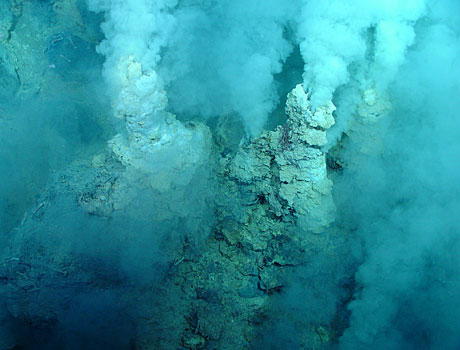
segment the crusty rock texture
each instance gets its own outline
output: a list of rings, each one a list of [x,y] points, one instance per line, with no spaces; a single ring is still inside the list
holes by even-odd
[[[314,232],[320,232],[334,220],[334,205],[331,192],[332,183],[327,176],[325,154],[319,148],[327,143],[326,130],[334,124],[333,112],[336,108],[331,102],[325,106],[317,108],[314,113],[311,109],[307,94],[301,84],[297,85],[288,96],[286,106],[287,122],[283,127],[279,127],[274,131],[266,131],[261,136],[249,143],[242,144],[232,163],[230,172],[232,176],[251,188],[252,191],[266,198],[274,215],[288,221],[294,219],[302,230]]]
[[[309,98],[302,85],[297,85],[288,96],[286,107],[287,123],[273,131],[265,131],[256,139],[244,140],[244,128],[233,115],[218,117],[206,125],[199,122],[182,123],[166,110],[168,102],[160,77],[135,56],[123,55],[110,78],[113,110],[98,106],[88,85],[83,83],[89,62],[85,54],[90,52],[98,59],[93,47],[99,32],[89,33],[90,20],[78,15],[78,0],[51,1],[51,10],[58,21],[50,26],[36,25],[35,6],[45,6],[45,2],[11,0],[4,26],[0,25],[0,41],[7,41],[5,54],[0,52],[5,73],[4,85],[27,96],[40,92],[39,97],[50,101],[61,94],[61,87],[98,116],[97,125],[108,125],[106,135],[91,149],[85,145],[81,157],[53,171],[37,197],[36,204],[25,211],[17,227],[7,234],[0,259],[0,297],[4,302],[0,314],[0,348],[21,347],[25,340],[21,335],[11,334],[9,322],[40,330],[52,337],[54,332],[61,339],[63,325],[71,318],[69,330],[78,332],[81,322],[72,311],[80,310],[86,298],[97,306],[75,313],[91,319],[91,334],[99,334],[108,329],[110,345],[90,344],[95,348],[246,350],[268,348],[265,337],[281,328],[289,329],[289,337],[298,338],[299,345],[285,348],[327,350],[338,338],[335,313],[340,318],[339,295],[329,295],[348,270],[344,262],[346,237],[333,223],[335,209],[331,194],[332,182],[328,177],[323,147],[327,141],[327,129],[334,124],[332,102],[312,110]],[[279,302],[295,290],[302,290],[312,306],[317,299],[320,313],[314,307],[302,311]],[[120,121],[121,131],[113,138],[111,122],[114,116]],[[375,109],[370,98],[366,116]],[[107,306],[103,306],[104,296],[108,296]],[[127,343],[118,343],[117,335]],[[112,310],[116,317],[107,315]]]
[[[118,66],[118,84],[119,93],[114,100],[113,105],[115,117],[125,122],[125,132],[119,134],[109,141],[110,148],[126,169],[113,191],[114,209],[120,209],[134,202],[139,193],[151,193],[155,198],[152,220],[159,223],[165,221],[183,219],[188,223],[182,228],[192,232],[201,231],[200,237],[205,236],[209,229],[209,221],[213,219],[209,212],[213,210],[208,201],[213,194],[210,160],[212,136],[207,126],[200,123],[190,123],[184,124],[177,120],[174,115],[166,111],[167,99],[161,80],[154,70],[144,70],[141,64],[131,55],[121,59]],[[206,188],[206,191],[199,191],[200,188]]]
[[[214,349],[225,350],[262,348],[268,327],[276,329],[280,311],[285,319],[295,319],[297,310],[276,306],[277,295],[290,290],[293,281],[299,282],[323,300],[328,297],[325,279],[336,282],[335,275],[344,266],[340,252],[343,236],[328,226],[335,216],[331,193],[332,182],[327,178],[325,156],[317,142],[307,136],[315,132],[324,134],[333,121],[333,104],[314,113],[309,107],[307,94],[300,85],[289,94],[286,108],[288,119],[286,125],[239,146],[238,150],[221,153],[215,174],[202,165],[200,156],[192,165],[190,152],[205,157],[206,147],[193,149],[190,139],[179,139],[179,131],[191,136],[196,127],[186,127],[165,111],[161,104],[145,105],[135,80],[146,75],[132,59],[134,75],[128,69],[129,77],[115,111],[126,123],[126,133],[111,141],[112,148],[87,159],[81,160],[54,174],[41,194],[36,207],[31,210],[9,240],[8,253],[0,263],[0,274],[5,277],[0,287],[0,295],[5,295],[7,311],[16,319],[24,319],[39,324],[56,322],[62,319],[62,311],[71,308],[75,293],[114,293],[122,315],[133,306],[142,305],[135,316],[136,332],[133,342],[137,349]],[[294,323],[296,336],[304,349],[327,349],[337,336],[333,324],[327,320],[312,318]],[[170,142],[183,142],[183,164],[171,156],[171,163],[160,157],[174,147]],[[162,178],[150,163],[140,158],[142,154],[163,165],[170,178]],[[155,140],[155,125],[164,127],[170,138],[162,141],[162,131]],[[330,303],[332,318],[337,300],[332,296]],[[81,234],[74,236],[75,225],[83,227]],[[149,96],[161,95],[161,90],[150,90]],[[56,216],[66,225],[54,225]],[[170,117],[171,125],[159,117]],[[66,291],[55,296],[55,290]],[[144,78],[153,80],[153,73]],[[111,329],[116,325],[106,324]]]
[[[184,186],[188,184],[198,168],[202,167],[209,157],[211,135],[207,127],[198,123],[183,124],[165,110],[167,103],[167,98],[161,82],[155,71],[143,71],[142,65],[131,56],[121,59],[118,67],[119,75],[120,93],[114,107],[115,117],[125,120],[126,134],[119,134],[109,142],[113,151],[124,165],[138,173],[148,175],[152,188],[162,191],[168,190],[172,185]]]
[[[355,117],[349,131],[347,131],[347,135],[356,146],[357,144],[357,151],[363,154],[375,154],[380,153],[383,147],[383,137],[382,128],[377,125],[383,122],[386,116],[391,112],[392,106],[388,96],[383,93],[378,94],[374,89],[368,89],[363,92],[361,103],[358,105]]]

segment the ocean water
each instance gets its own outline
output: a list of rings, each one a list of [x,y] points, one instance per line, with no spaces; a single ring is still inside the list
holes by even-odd
[[[372,1],[142,0],[0,0],[0,349],[93,349],[336,350],[455,350],[460,349],[460,200],[460,118],[459,22],[460,4],[453,0]]]

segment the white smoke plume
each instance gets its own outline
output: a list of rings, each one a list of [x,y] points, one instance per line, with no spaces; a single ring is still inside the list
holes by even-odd
[[[407,63],[402,66],[394,84],[390,85],[394,109],[390,117],[392,122],[385,133],[385,154],[364,159],[346,173],[336,188],[343,192],[345,186],[349,188],[342,204],[355,208],[345,219],[355,222],[358,235],[364,246],[363,262],[356,275],[357,288],[353,300],[348,306],[351,312],[350,325],[339,342],[341,350],[391,349],[458,349],[460,345],[460,327],[456,320],[460,311],[459,292],[460,288],[458,212],[460,208],[457,196],[459,192],[458,177],[460,170],[458,163],[452,161],[460,152],[458,112],[460,108],[458,98],[460,70],[458,64],[460,58],[458,14],[460,6],[457,1],[428,1],[427,6],[427,19],[416,26],[416,41],[407,55]],[[354,150],[349,149],[349,158],[355,157]]]
[[[170,1],[146,1],[89,0],[90,8],[96,11],[105,11],[106,21],[102,27],[107,39],[99,46],[99,52],[107,57],[104,71],[110,85],[116,80],[116,68],[120,57],[133,54],[146,70],[155,68],[166,85],[171,111],[194,117],[205,118],[225,114],[233,114],[243,120],[247,134],[256,135],[261,131],[266,120],[278,103],[278,96],[274,82],[274,74],[281,72],[283,62],[292,50],[287,32],[288,22],[294,19],[296,4],[288,5],[281,0],[259,1],[198,1],[194,0]]]
[[[385,89],[387,85],[394,77],[399,66],[403,63],[406,50],[412,43],[414,39],[413,25],[423,15],[425,6],[424,0],[397,1],[391,0],[383,1],[373,0],[339,1],[341,0],[313,1],[304,0],[299,23],[298,35],[301,53],[305,62],[304,83],[311,93],[312,105],[317,107],[332,99],[337,88],[346,84],[352,79],[362,79],[361,84],[366,84],[366,80],[373,82],[381,89]],[[351,65],[359,66],[358,71],[351,71]]]
[[[173,37],[161,64],[161,74],[169,83],[168,93],[173,108],[176,112],[207,117],[226,114],[235,114],[241,118],[248,134],[257,135],[262,129],[266,120],[278,103],[278,96],[274,83],[274,74],[281,72],[282,64],[293,49],[287,31],[290,22],[295,18],[297,2],[287,3],[281,0],[260,1],[256,0],[210,0],[206,1],[182,0],[174,13],[177,23]]]
[[[279,102],[274,76],[282,71],[283,64],[297,40],[305,64],[303,82],[311,94],[312,106],[317,107],[332,99],[339,88],[351,83],[358,90],[358,96],[366,89],[371,88],[384,91],[397,73],[399,66],[403,63],[406,50],[414,41],[414,24],[423,15],[425,8],[424,0],[399,1],[363,1],[343,2],[338,0],[322,1],[294,1],[287,4],[282,0],[259,1],[172,0],[147,1],[88,0],[91,9],[105,12],[107,18],[102,27],[107,39],[99,46],[99,52],[106,56],[105,73],[113,88],[118,61],[122,56],[133,55],[146,71],[155,68],[164,82],[172,111],[183,115],[187,118],[205,118],[225,114],[233,114],[241,118],[248,134],[257,135],[262,129],[267,119]],[[344,113],[343,121],[338,121],[337,131],[331,131],[338,135],[348,127],[345,120],[352,118]],[[342,113],[339,106],[337,114]]]
[[[147,0],[88,0],[89,8],[93,11],[104,11],[106,20],[101,26],[106,38],[99,46],[97,50],[107,58],[104,67],[104,72],[110,86],[116,85],[117,66],[120,58],[132,55],[136,61],[141,63],[144,70],[154,69],[160,58],[159,54],[161,49],[165,44],[174,24],[174,19],[167,11],[176,5],[176,0],[151,1]]]
[[[106,59],[103,70],[116,115],[126,120],[125,130],[111,140],[112,150],[142,179],[135,183],[126,171],[127,183],[151,187],[153,191],[133,193],[134,204],[110,221],[81,211],[75,199],[81,197],[80,185],[95,190],[98,184],[85,184],[102,170],[78,161],[56,175],[37,210],[30,207],[51,173],[81,156],[103,148],[109,133],[96,115],[106,106],[90,107],[96,87],[85,86],[86,95],[58,91],[56,101],[40,100],[44,94],[29,102],[3,100],[0,118],[0,228],[12,234],[21,251],[34,255],[33,246],[23,244],[23,232],[40,241],[52,252],[76,243],[79,251],[97,259],[87,265],[93,270],[121,270],[120,276],[138,284],[156,283],[158,251],[163,238],[179,244],[185,230],[190,238],[209,237],[215,218],[213,188],[208,169],[220,155],[213,153],[211,130],[200,121],[226,113],[242,120],[248,135],[258,135],[278,102],[277,82],[289,85],[288,75],[296,73],[318,108],[332,99],[337,108],[335,129],[328,129],[329,149],[354,122],[366,91],[370,100],[385,93],[391,103],[385,129],[371,128],[380,139],[384,153],[363,155],[350,136],[342,140],[334,169],[334,198],[337,209],[337,223],[326,244],[340,244],[335,261],[322,251],[295,272],[277,296],[279,309],[259,315],[251,325],[262,333],[264,349],[336,348],[343,350],[460,350],[460,247],[459,243],[460,145],[460,0],[88,0],[91,10],[105,13],[102,29],[106,38],[97,49]],[[45,300],[72,301],[71,306],[52,310],[68,321],[56,325],[70,331],[90,334],[89,348],[126,348],[134,330],[107,312],[116,301],[111,295],[82,296],[78,290],[61,290],[52,283],[50,293],[26,288],[32,280],[26,275],[27,285],[20,284],[11,303],[10,310],[0,310],[1,323],[19,306],[13,299],[46,295]],[[11,34],[12,40],[29,25],[45,26],[55,14],[50,1],[24,1],[24,11]],[[323,330],[321,342],[307,347],[302,339],[310,324]],[[39,342],[20,331],[20,341],[27,339],[25,349],[64,349]],[[9,233],[2,241],[8,270],[18,258],[11,255]],[[24,71],[2,59],[0,69],[18,75],[17,90]],[[18,277],[1,273],[2,291]],[[41,325],[26,313],[23,321],[42,331]],[[273,322],[273,328],[257,327],[267,315]],[[63,286],[73,276],[56,271]],[[21,52],[11,39],[2,49]],[[43,282],[55,275],[42,270],[37,276]],[[375,139],[365,133],[360,141],[375,146]],[[21,107],[12,120],[5,119],[16,104]],[[114,329],[127,343],[114,344]],[[107,339],[112,347],[102,346],[92,337]],[[61,195],[57,181],[70,190]],[[36,252],[49,263],[55,257]],[[10,331],[10,325],[2,323],[0,333]],[[160,224],[155,223],[151,213],[159,213]],[[47,10],[46,18],[31,9]],[[37,302],[24,308],[38,311]],[[283,63],[292,54],[289,69]],[[177,120],[200,120],[196,123],[183,123]],[[285,255],[293,252],[286,244]],[[124,185],[117,188],[125,196]],[[128,308],[145,306],[134,303]]]

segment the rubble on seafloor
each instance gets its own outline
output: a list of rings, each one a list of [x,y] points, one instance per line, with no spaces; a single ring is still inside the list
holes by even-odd
[[[288,95],[286,105],[286,123],[271,131],[263,131],[258,137],[224,136],[236,130],[227,130],[224,121],[213,130],[201,122],[183,123],[166,111],[166,96],[153,71],[146,73],[133,57],[124,57],[120,64],[122,74],[121,95],[114,109],[115,115],[125,122],[125,129],[110,139],[109,146],[75,160],[62,169],[54,172],[38,196],[36,205],[26,212],[20,224],[10,234],[9,245],[0,267],[7,310],[12,317],[43,327],[51,327],[59,320],[60,310],[71,307],[73,293],[107,292],[113,295],[119,305],[129,306],[132,300],[141,300],[142,310],[136,310],[135,349],[250,349],[260,336],[260,328],[270,316],[273,298],[283,292],[291,275],[300,267],[307,268],[317,254],[323,254],[330,263],[340,265],[339,247],[343,239],[334,225],[335,210],[325,154],[321,147],[327,143],[326,132],[334,123],[332,102],[312,111],[306,90],[300,83]],[[12,64],[0,66],[6,73],[1,81],[11,91],[19,90],[26,96],[39,93],[41,97],[49,97],[42,87],[58,76],[68,86],[80,89],[74,82],[80,79],[85,63],[70,64],[80,56],[94,50],[95,33],[71,29],[84,27],[75,1],[52,2],[55,24],[44,31],[24,22],[28,17],[20,14],[34,9],[31,2],[11,1],[11,6],[0,29],[0,40],[6,40],[5,61]],[[303,347],[319,349],[336,340],[334,325],[311,322],[296,325]],[[359,116],[379,115],[389,108],[387,104],[375,104],[369,92]],[[92,249],[79,245],[79,237],[69,237],[77,224],[83,234],[90,226]],[[125,272],[124,260],[131,259],[130,250],[146,252],[135,266]],[[103,260],[98,249],[102,241],[113,259]],[[11,347],[21,340],[3,338],[0,347]],[[136,91],[140,84],[152,86],[150,93]],[[218,134],[220,142],[231,146],[223,153],[215,139]],[[31,52],[21,56],[22,45],[28,45]],[[57,216],[69,226],[52,224]],[[143,224],[130,227],[131,220]],[[146,100],[156,101],[154,106],[146,104]],[[142,287],[130,280],[133,275]],[[26,33],[26,26],[37,30]],[[66,291],[56,297],[55,290]],[[75,25],[67,24],[70,15]],[[38,56],[40,64],[31,64]],[[358,135],[360,128],[354,127],[353,132]]]
[[[13,260],[2,266],[2,273],[9,276],[8,308],[14,317],[26,317],[37,324],[58,317],[58,309],[71,301],[64,298],[49,298],[50,289],[71,290],[90,288],[117,293],[120,305],[132,298],[144,300],[142,312],[138,317],[139,336],[136,340],[139,349],[174,349],[180,346],[190,349],[208,348],[223,349],[249,348],[256,341],[261,320],[270,310],[271,297],[281,292],[290,273],[320,252],[338,263],[338,257],[331,239],[333,231],[330,227],[334,211],[331,195],[331,182],[327,178],[325,157],[316,141],[311,141],[308,136],[312,131],[321,133],[332,124],[332,105],[319,116],[309,111],[308,100],[302,87],[298,85],[289,96],[287,104],[288,121],[285,126],[264,133],[256,139],[243,142],[236,152],[222,157],[215,169],[209,169],[208,177],[199,176],[199,180],[206,181],[209,194],[193,193],[189,186],[203,188],[196,177],[188,176],[188,186],[169,189],[152,185],[157,175],[150,173],[133,175],[131,165],[110,150],[96,155],[89,160],[79,160],[53,175],[41,194],[36,207],[32,209],[12,236],[9,251]],[[152,285],[148,292],[133,287],[118,274],[119,266],[106,266],[104,261],[98,262],[97,240],[112,240],[115,255],[123,241],[128,252],[130,238],[140,235],[119,223],[131,221],[146,221],[146,230],[157,235],[161,249],[151,251],[144,261],[159,265],[155,277],[146,277]],[[86,216],[87,225],[97,227],[93,251],[82,255],[76,243],[66,235],[66,227],[53,227],[53,220],[57,215],[72,226]],[[312,325],[302,330],[306,339],[318,341],[317,348],[325,341],[327,332],[324,324],[320,337]],[[140,266],[136,274],[145,274],[153,271]],[[305,226],[303,219],[309,216],[315,220],[307,220],[312,226]],[[44,270],[49,271],[46,278],[37,278]],[[155,208],[143,213],[141,207]],[[77,203],[78,211],[69,211]],[[155,199],[145,203],[146,198]]]

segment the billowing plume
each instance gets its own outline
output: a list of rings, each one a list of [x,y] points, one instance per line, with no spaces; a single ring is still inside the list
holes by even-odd
[[[242,118],[247,132],[254,135],[261,131],[268,116],[278,104],[278,96],[274,83],[274,74],[281,72],[283,62],[292,50],[287,29],[289,21],[294,18],[297,6],[295,1],[290,3],[280,0],[258,1],[235,0],[213,1],[184,0],[180,2],[174,13],[177,22],[177,26],[160,65],[163,78],[169,82],[168,92],[172,107],[175,111],[189,115],[198,115],[209,117],[224,114],[235,114]]]
[[[349,2],[335,0],[325,1],[303,1],[303,2],[298,32],[301,53],[305,63],[305,71],[303,76],[304,84],[311,92],[312,105],[317,107],[326,103],[331,100],[337,88],[347,83],[353,78],[362,79],[361,83],[365,85],[368,80],[384,89],[392,79],[403,61],[407,47],[412,44],[414,37],[413,24],[424,12],[424,0],[398,1],[373,1],[360,0]]]
[[[166,44],[168,35],[171,31],[174,24],[173,18],[168,14],[168,10],[176,4],[177,0],[162,0],[158,1],[140,0],[88,0],[89,8],[94,11],[104,11],[107,20],[101,25],[106,38],[98,47],[98,51],[106,57],[106,61],[104,65],[104,72],[111,86],[116,82],[117,66],[121,57],[133,55],[136,61],[140,62],[145,70],[147,70],[155,68],[160,58],[159,54],[162,47]]]
[[[459,293],[460,287],[459,279],[458,214],[460,208],[457,195],[460,189],[458,183],[459,165],[451,158],[460,152],[458,112],[460,108],[458,97],[460,71],[457,64],[460,57],[458,15],[460,8],[457,1],[430,2],[427,19],[416,27],[417,39],[407,56],[407,63],[402,66],[395,83],[391,85],[393,101],[392,123],[385,133],[385,154],[366,158],[356,164],[336,186],[343,192],[342,185],[350,188],[345,204],[355,209],[346,218],[355,223],[358,235],[364,245],[364,259],[356,275],[358,286],[353,300],[349,305],[351,312],[350,326],[340,340],[340,350],[385,349],[458,349],[460,345],[458,315],[460,311]],[[349,158],[355,157],[355,149],[349,149]],[[350,202],[351,192],[356,199]]]
[[[145,70],[155,68],[166,83],[171,110],[186,117],[197,116],[204,118],[225,114],[232,114],[242,119],[248,134],[255,135],[261,131],[265,122],[278,103],[278,96],[274,82],[274,74],[281,72],[283,62],[293,49],[286,30],[295,13],[296,4],[288,5],[281,0],[259,1],[201,1],[191,0],[143,1],[89,0],[90,8],[96,11],[106,11],[106,21],[102,27],[107,39],[99,46],[99,52],[106,55],[105,74],[112,84],[117,78],[116,68],[120,57],[132,54]]]

